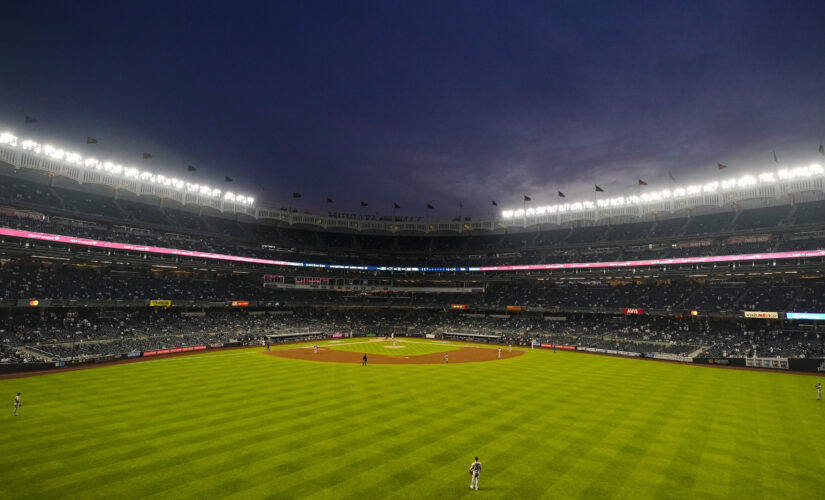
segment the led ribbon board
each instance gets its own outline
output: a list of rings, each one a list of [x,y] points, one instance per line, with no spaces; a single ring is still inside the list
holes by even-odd
[[[279,266],[356,270],[401,271],[423,272],[464,271],[474,272],[535,270],[620,268],[647,266],[692,264],[762,260],[777,260],[803,258],[825,257],[825,250],[818,250],[764,253],[666,259],[656,259],[632,261],[528,265],[471,267],[405,267],[359,266],[292,262],[177,249],[110,242],[4,228],[0,228],[0,236],[5,236],[110,249],[230,261]]]

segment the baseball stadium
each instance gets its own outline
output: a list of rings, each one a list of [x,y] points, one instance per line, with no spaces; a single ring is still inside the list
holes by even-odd
[[[825,368],[825,274],[825,170],[816,163],[643,194],[543,206],[506,208],[488,220],[423,220],[411,217],[323,215],[257,205],[253,196],[221,191],[196,182],[96,160],[7,132],[0,135],[1,393],[21,395],[0,431],[0,492],[4,498],[461,498],[476,494],[491,498],[817,498],[823,487],[822,403],[815,389]],[[473,456],[483,464],[477,491],[468,487]]]
[[[0,500],[259,500],[539,500],[825,500],[825,91],[825,4],[822,0],[691,2],[497,0],[235,2],[48,0],[0,4]]]

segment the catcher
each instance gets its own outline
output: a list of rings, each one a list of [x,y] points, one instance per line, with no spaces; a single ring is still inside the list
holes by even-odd
[[[480,471],[482,467],[481,461],[480,463],[477,456],[474,461],[471,465],[469,469],[469,474],[472,476],[471,479],[470,489],[478,490],[478,483]]]

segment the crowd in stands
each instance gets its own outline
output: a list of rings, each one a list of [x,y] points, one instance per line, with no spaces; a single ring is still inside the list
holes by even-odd
[[[14,314],[0,321],[0,334],[4,362],[20,361],[23,354],[13,346],[28,346],[28,357],[38,354],[50,360],[121,354],[130,352],[235,341],[255,345],[268,335],[272,341],[311,338],[329,338],[330,334],[422,337],[429,334],[441,337],[462,338],[480,334],[495,342],[526,346],[534,342],[559,344],[642,353],[663,353],[703,357],[825,357],[825,331],[803,330],[798,326],[739,320],[713,321],[709,319],[626,316],[592,314],[545,317],[538,315],[483,315],[438,311],[305,309],[285,314],[275,314],[270,312],[222,311],[183,313],[172,311],[139,311],[69,312],[56,310],[35,314]]]
[[[466,292],[423,293],[402,291],[346,291],[265,287],[263,275],[256,274],[199,273],[193,274],[169,270],[57,265],[21,265],[7,261],[0,269],[0,303],[24,300],[70,300],[90,302],[99,301],[131,301],[166,300],[207,302],[256,301],[284,306],[305,305],[397,305],[444,308],[452,304],[464,304],[470,307],[503,309],[508,306],[589,311],[604,311],[632,308],[678,313],[693,310],[705,312],[738,311],[812,311],[825,309],[825,282],[812,280],[718,284],[712,285],[685,279],[654,283],[607,284],[602,282],[537,281],[526,279],[504,283],[489,282],[482,285],[483,292]]]

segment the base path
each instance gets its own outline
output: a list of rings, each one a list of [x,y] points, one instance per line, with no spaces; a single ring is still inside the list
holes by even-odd
[[[347,351],[340,351],[319,346],[318,352],[314,353],[311,348],[301,347],[297,348],[268,351],[262,351],[266,354],[285,358],[316,361],[362,364],[363,353]],[[414,356],[368,354],[368,364],[445,364],[443,352],[434,353]],[[493,348],[471,347],[464,346],[457,350],[452,350],[447,352],[450,364],[498,360],[497,349]],[[510,353],[504,348],[501,355],[501,359],[513,358],[524,354],[524,350],[514,350]]]

